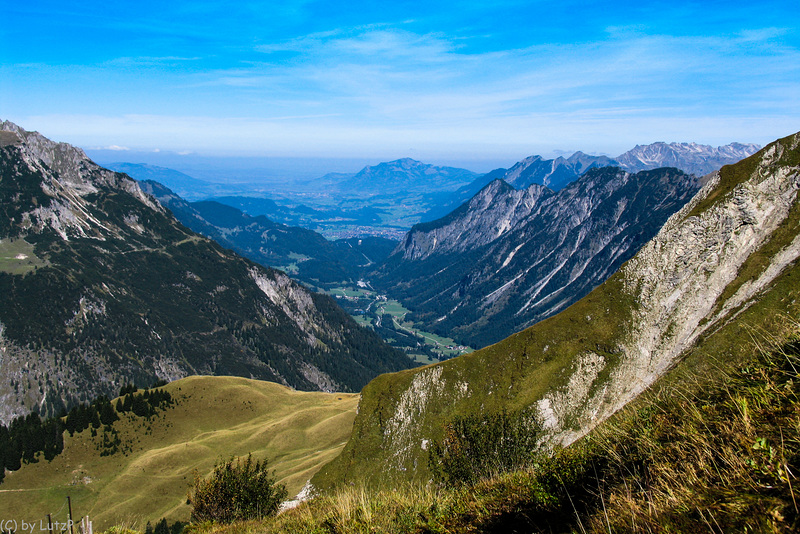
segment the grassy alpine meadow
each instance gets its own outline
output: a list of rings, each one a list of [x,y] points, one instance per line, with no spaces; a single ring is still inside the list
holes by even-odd
[[[33,251],[33,246],[22,239],[0,239],[0,271],[17,275],[23,275],[48,264],[36,256]]]
[[[188,521],[191,511],[185,498],[196,473],[206,476],[217,461],[252,453],[254,458],[267,460],[279,483],[285,485],[291,497],[295,495],[321,466],[337,455],[349,437],[359,398],[358,394],[338,394],[296,391],[274,383],[231,377],[188,377],[165,385],[175,404],[149,419],[123,413],[113,425],[113,433],[102,426],[71,435],[65,431],[65,450],[50,462],[43,459],[8,474],[0,487],[0,518],[47,522],[47,513],[60,522],[66,520],[66,497],[71,496],[74,520],[88,514],[97,532],[118,524],[143,531],[148,521],[154,524],[163,517],[171,521]],[[120,442],[113,454],[106,445],[118,436]]]

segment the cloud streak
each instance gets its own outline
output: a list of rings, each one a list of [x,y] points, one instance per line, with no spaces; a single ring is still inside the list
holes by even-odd
[[[488,114],[517,114],[545,110],[564,112],[599,109],[641,109],[643,113],[659,108],[674,114],[675,108],[689,110],[701,105],[736,111],[766,100],[772,94],[785,94],[798,88],[800,56],[795,49],[776,50],[765,56],[763,48],[752,49],[755,38],[765,41],[778,33],[772,30],[731,37],[676,37],[657,35],[619,35],[609,40],[571,45],[548,45],[485,53],[461,53],[457,44],[436,34],[420,35],[398,30],[370,30],[351,36],[342,31],[296,39],[286,45],[270,45],[269,52],[288,48],[299,54],[280,68],[267,63],[250,68],[212,73],[208,83],[261,89],[284,101],[307,107],[306,94],[313,93],[343,108],[340,112],[392,120],[456,120],[463,117],[484,118]],[[768,73],[768,85],[757,79]],[[735,63],[727,58],[736,55]]]

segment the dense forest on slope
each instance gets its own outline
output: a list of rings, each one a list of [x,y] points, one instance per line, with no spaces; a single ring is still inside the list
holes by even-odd
[[[5,475],[5,471],[19,471],[23,464],[37,463],[42,460],[50,462],[64,450],[64,432],[71,436],[91,428],[92,436],[96,436],[102,425],[104,438],[109,434],[113,438],[104,440],[101,456],[115,454],[121,447],[125,448],[128,444],[122,444],[113,428],[114,422],[118,420],[121,414],[130,413],[136,417],[149,419],[173,404],[173,400],[169,392],[157,388],[165,383],[157,383],[152,388],[146,388],[142,391],[131,384],[122,388],[117,403],[113,406],[108,397],[102,395],[89,403],[82,403],[72,407],[68,412],[63,411],[59,415],[43,419],[36,412],[14,418],[8,426],[0,424],[0,483]]]

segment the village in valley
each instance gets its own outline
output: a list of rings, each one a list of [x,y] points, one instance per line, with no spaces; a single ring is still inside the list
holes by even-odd
[[[361,325],[369,327],[379,332],[389,344],[405,352],[416,361],[424,364],[443,361],[462,354],[473,352],[474,349],[457,343],[452,339],[421,330],[407,317],[411,312],[399,302],[373,289],[368,281],[359,280],[356,287],[337,287],[328,291],[347,312]]]

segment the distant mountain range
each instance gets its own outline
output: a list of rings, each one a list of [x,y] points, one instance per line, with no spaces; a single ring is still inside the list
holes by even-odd
[[[267,183],[251,184],[219,184],[200,181],[174,170],[156,166],[114,162],[110,167],[142,181],[151,180],[162,184],[189,201],[212,200],[235,207],[252,216],[264,215],[275,222],[312,229],[332,239],[370,235],[399,239],[416,223],[432,221],[444,216],[469,200],[494,179],[502,179],[517,189],[523,189],[532,184],[544,185],[556,192],[591,168],[618,166],[629,172],[671,166],[699,176],[752,154],[759,147],[736,143],[718,148],[692,143],[656,143],[637,147],[613,159],[606,156],[593,156],[578,152],[566,158],[545,159],[540,156],[531,156],[506,169],[497,169],[483,175],[463,169],[430,165],[408,158],[368,166],[356,173],[330,173],[320,178],[271,186]]]
[[[154,197],[165,207],[171,210],[178,220],[189,228],[258,263],[285,271],[296,279],[317,287],[328,287],[332,285],[355,284],[369,266],[383,261],[396,246],[396,241],[378,237],[365,237],[329,241],[318,233],[308,229],[277,223],[262,215],[251,216],[234,207],[214,201],[187,202],[168,188],[156,182],[148,180],[139,183],[143,190]]]
[[[409,357],[385,344],[376,334],[357,325],[330,297],[310,292],[280,272],[253,263],[185,227],[128,176],[99,167],[73,146],[52,141],[5,121],[0,127],[0,357],[0,421],[7,422],[15,415],[34,409],[50,415],[71,404],[104,394],[113,396],[126,382],[146,386],[158,379],[170,380],[192,374],[236,375],[270,380],[304,390],[357,391],[378,373],[410,367]]]
[[[761,147],[755,144],[733,143],[715,148],[710,146],[693,143],[669,143],[659,142],[642,146],[638,145],[629,151],[615,158],[619,166],[630,172],[634,172],[662,167],[676,167],[687,173],[702,176],[717,170],[724,165],[735,163],[757,152]]]
[[[687,173],[701,176],[718,169],[724,165],[734,163],[760,150],[759,145],[734,143],[716,148],[695,143],[666,143],[660,142],[648,145],[639,145],[614,159],[604,156],[592,156],[579,151],[566,158],[545,159],[540,156],[529,156],[508,169],[497,169],[478,177],[471,183],[456,190],[422,216],[421,222],[437,220],[469,200],[493,180],[500,179],[517,189],[524,189],[533,184],[543,185],[556,192],[577,179],[590,169],[611,166],[617,166],[631,173],[663,167],[675,167]]]
[[[524,189],[533,184],[543,185],[555,191],[559,190],[593,168],[616,166],[632,173],[664,167],[674,167],[686,173],[701,176],[716,170],[727,164],[735,163],[759,150],[760,146],[753,144],[734,143],[716,148],[695,143],[668,143],[658,142],[648,145],[639,145],[613,159],[606,156],[590,156],[579,151],[567,158],[544,159],[540,156],[531,156],[519,162],[507,170],[498,169],[492,172],[493,177],[502,179],[517,189]]]

